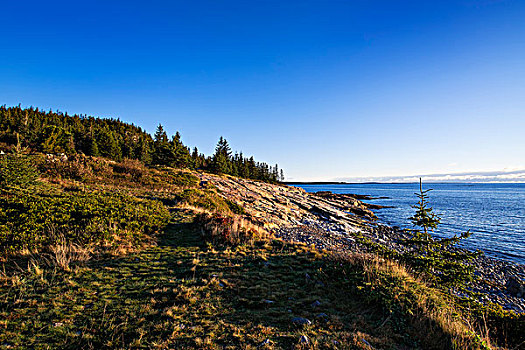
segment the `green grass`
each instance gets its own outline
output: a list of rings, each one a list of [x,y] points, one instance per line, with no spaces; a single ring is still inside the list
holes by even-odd
[[[288,244],[279,241],[257,242],[252,246],[216,248],[204,242],[198,229],[186,215],[178,216],[159,239],[158,245],[122,257],[97,260],[68,271],[35,268],[12,277],[4,277],[0,289],[0,345],[4,348],[191,348],[255,348],[266,341],[265,348],[288,348],[301,345],[300,336],[305,335],[313,348],[367,348],[366,342],[381,348],[414,348],[421,342],[409,332],[409,323],[395,324],[381,306],[372,304],[362,293],[356,293],[348,283],[353,280],[332,274],[334,263],[307,247]],[[313,322],[307,326],[296,326],[291,321],[293,317],[305,317]]]

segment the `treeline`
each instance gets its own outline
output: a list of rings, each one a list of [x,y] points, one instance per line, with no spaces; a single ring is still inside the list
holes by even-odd
[[[271,166],[263,162],[256,162],[253,157],[247,158],[240,153],[233,155],[227,141],[221,137],[212,156],[206,156],[198,151],[197,146],[192,150],[183,144],[178,132],[170,138],[160,124],[153,136],[137,126],[110,118],[96,118],[90,116],[40,110],[36,108],[8,107],[0,106],[0,150],[10,148],[20,143],[31,151],[52,154],[63,154],[70,155],[79,153],[91,156],[99,156],[119,161],[125,158],[139,160],[148,166],[163,165],[181,168],[199,169],[220,174],[228,174],[241,177],[272,182],[282,181],[284,177],[277,165]]]

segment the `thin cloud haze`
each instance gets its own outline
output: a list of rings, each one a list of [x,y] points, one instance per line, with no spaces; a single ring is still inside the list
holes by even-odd
[[[383,177],[355,177],[339,178],[334,181],[349,182],[377,182],[398,183],[415,182],[419,181],[419,178],[426,182],[476,182],[525,183],[525,168],[524,170],[506,171],[499,171],[477,172],[468,173],[438,174],[429,174],[419,175]]]

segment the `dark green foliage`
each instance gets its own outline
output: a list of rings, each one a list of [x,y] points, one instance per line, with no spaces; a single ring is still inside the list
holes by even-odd
[[[261,162],[255,162],[253,157],[247,158],[243,157],[242,151],[240,154],[236,153],[233,157],[231,154],[231,149],[226,139],[221,136],[216,147],[215,152],[211,160],[211,171],[218,174],[226,174],[234,176],[259,180],[276,183],[285,178],[282,172],[280,172],[277,164],[273,167]],[[195,155],[196,150],[194,150]]]
[[[168,141],[168,137],[161,124],[160,123],[154,136],[154,142],[153,163],[159,165],[170,165],[174,159],[174,155]]]
[[[191,159],[190,152],[189,148],[184,145],[181,140],[181,137],[178,131],[176,134],[172,138],[171,143],[170,141],[170,146],[174,155],[174,159],[171,165],[178,168],[186,168],[191,167]]]
[[[63,153],[70,154],[74,152],[74,145],[72,141],[72,134],[60,127],[53,125],[49,125],[44,129],[41,137],[42,141],[41,147],[44,153],[51,153],[56,154]]]
[[[420,192],[415,194],[419,199],[418,204],[413,206],[416,210],[414,216],[410,218],[416,229],[410,230],[411,237],[404,242],[411,250],[403,257],[409,264],[417,269],[425,272],[438,282],[450,285],[462,286],[472,280],[474,269],[472,265],[466,263],[475,258],[480,253],[458,249],[456,246],[461,240],[469,237],[471,233],[467,232],[449,238],[435,239],[431,234],[440,222],[440,217],[434,213],[432,208],[428,206],[428,192],[432,190],[423,190],[420,178]]]
[[[78,115],[71,116],[65,113],[50,111],[46,112],[33,108],[10,107],[0,106],[0,142],[10,145],[16,145],[16,134],[20,135],[23,145],[28,147],[30,151],[57,154],[64,153],[69,156],[75,153],[81,153],[94,156],[103,156],[118,161],[124,158],[129,158],[147,161],[147,153],[143,148],[151,144],[151,136],[139,128],[131,124],[124,123],[115,119],[103,119]]]
[[[230,174],[232,171],[230,163],[231,150],[226,139],[221,136],[216,147],[214,157],[213,155],[212,170],[216,173],[221,174],[223,173]]]
[[[166,133],[163,128],[163,127],[160,123],[154,136],[154,141],[153,164],[159,165],[170,166],[178,168],[186,168],[191,167],[192,161],[189,149],[182,143],[180,134],[177,132],[169,141]]]
[[[38,176],[38,172],[31,157],[25,155],[15,154],[4,154],[0,156],[0,186],[3,188],[9,186],[25,186],[34,183]]]
[[[440,222],[441,218],[433,212],[432,208],[428,206],[427,202],[428,196],[428,192],[432,191],[432,189],[424,190],[422,188],[422,183],[420,178],[420,192],[414,194],[420,199],[417,205],[411,206],[417,210],[413,217],[409,218],[414,226],[423,228],[423,232],[415,231],[414,234],[415,235],[419,233],[418,237],[419,237],[424,241],[430,241],[432,237],[430,236],[429,231],[433,231],[437,227]]]
[[[45,112],[34,108],[8,107],[0,105],[0,145],[6,145],[10,148],[21,144],[17,139],[19,134],[22,145],[32,152],[39,152],[56,155],[64,153],[68,157],[75,154],[82,154],[90,156],[101,156],[119,162],[126,158],[139,160],[149,166],[154,165],[182,168],[191,168],[271,182],[281,181],[283,177],[279,172],[278,166],[272,167],[265,163],[255,162],[253,158],[246,158],[241,154],[232,155],[231,149],[225,139],[221,137],[213,157],[207,157],[195,148],[191,154],[188,147],[184,145],[178,132],[170,139],[160,123],[153,137],[135,125],[122,122],[117,119],[97,118],[80,115],[70,116],[66,113],[49,111]]]
[[[97,144],[98,150],[101,156],[114,160],[119,161],[122,159],[122,150],[119,145],[113,132],[106,128],[104,128],[99,131]]]
[[[64,236],[66,240],[81,243],[109,241],[120,235],[126,235],[132,238],[144,233],[150,233],[164,226],[169,218],[169,214],[166,208],[158,201],[144,200],[125,195],[105,193],[101,192],[89,193],[78,192],[68,193],[60,192],[46,193],[36,189],[27,190],[17,189],[5,189],[0,191],[0,250],[3,254],[15,252],[25,248],[31,249],[37,249],[54,242],[58,235]]]

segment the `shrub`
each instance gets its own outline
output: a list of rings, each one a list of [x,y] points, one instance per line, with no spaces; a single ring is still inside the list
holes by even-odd
[[[39,163],[39,167],[43,174],[52,178],[62,178],[80,180],[85,180],[93,176],[93,170],[89,163],[89,158],[84,156],[78,155],[72,156],[68,158],[66,157],[60,157],[49,155]]]
[[[180,187],[194,187],[198,185],[199,179],[195,176],[190,173],[186,172],[180,171],[175,172],[172,168],[163,168],[158,176],[158,180],[166,184],[174,185]]]
[[[133,241],[141,238],[141,234],[150,233],[164,226],[169,218],[169,211],[158,201],[138,199],[127,195],[104,193],[57,193],[49,194],[19,189],[4,190],[0,191],[0,252],[5,253],[12,253],[26,248],[32,250],[37,249],[46,245],[56,243],[56,232],[63,235],[67,241],[79,243],[102,242],[111,242],[117,237],[125,238]]]
[[[196,207],[204,209],[211,212],[231,213],[232,212],[226,200],[214,192],[208,189],[204,190],[196,189],[185,189],[180,195],[180,200],[187,205]]]
[[[242,206],[237,203],[227,199],[225,201],[228,206],[233,213],[236,214],[241,215],[245,215],[246,213],[246,212],[243,206]]]
[[[38,176],[38,172],[31,157],[19,154],[5,154],[0,156],[0,186],[3,188],[12,185],[25,186],[29,184],[34,183]]]
[[[138,181],[144,176],[147,171],[143,163],[137,160],[130,159],[125,159],[119,163],[113,164],[113,172],[121,174],[129,174],[133,180]]]
[[[200,225],[206,238],[215,243],[221,244],[234,245],[252,243],[263,238],[268,238],[268,234],[261,226],[254,224],[251,220],[237,215],[227,216],[216,213],[212,214],[202,213],[195,217],[195,222]]]

